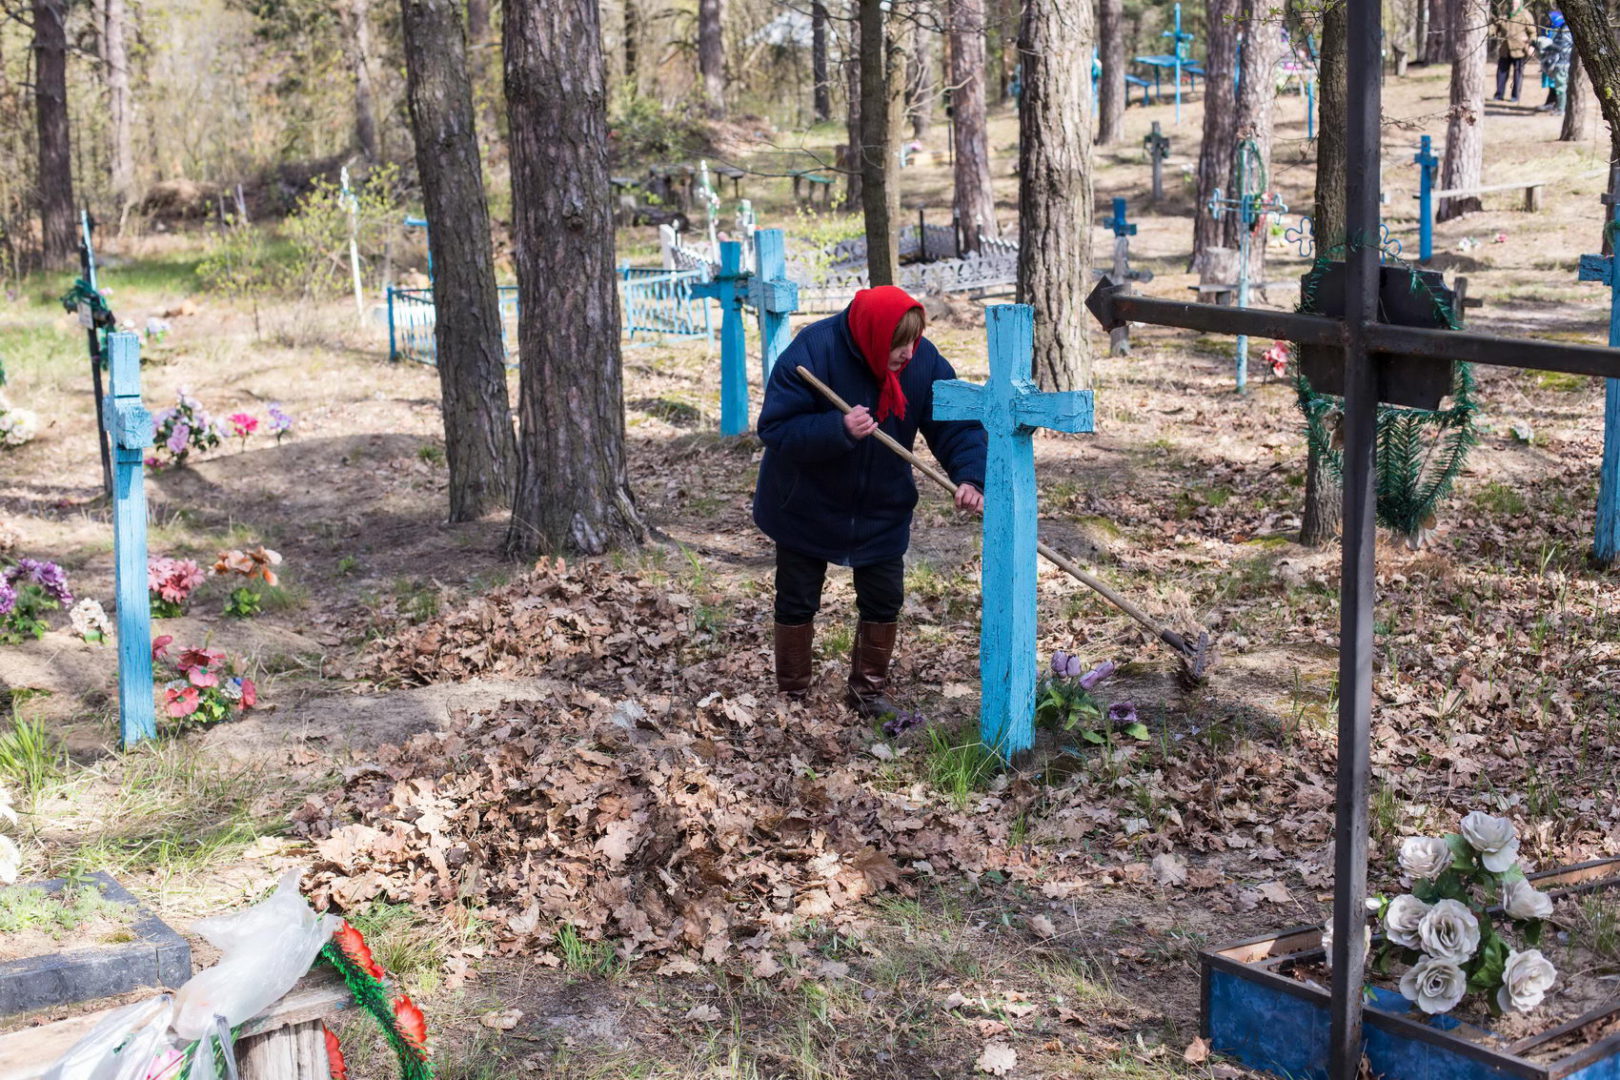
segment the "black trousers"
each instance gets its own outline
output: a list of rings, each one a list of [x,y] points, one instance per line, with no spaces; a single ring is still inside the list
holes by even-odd
[[[1497,100],[1503,99],[1510,72],[1512,77],[1512,101],[1518,101],[1521,92],[1524,70],[1528,57],[1513,58],[1500,55],[1497,66],[1497,76],[1495,96]]]
[[[792,625],[809,622],[818,613],[828,563],[823,560],[777,545],[775,616],[777,622]],[[882,562],[854,568],[853,574],[859,618],[867,622],[887,623],[896,622],[903,602],[904,558],[896,556]]]

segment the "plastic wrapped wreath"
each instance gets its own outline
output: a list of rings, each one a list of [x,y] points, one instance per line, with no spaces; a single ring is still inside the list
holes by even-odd
[[[1378,957],[1379,969],[1387,971],[1390,960],[1398,959],[1410,965],[1400,980],[1400,992],[1426,1014],[1450,1013],[1469,993],[1485,994],[1492,1013],[1536,1009],[1555,981],[1556,971],[1537,946],[1554,905],[1550,897],[1531,886],[1518,862],[1519,839],[1511,820],[1476,811],[1462,818],[1459,832],[1439,837],[1411,837],[1403,840],[1398,859],[1402,869],[1413,881],[1412,891],[1379,904],[1385,940]]]

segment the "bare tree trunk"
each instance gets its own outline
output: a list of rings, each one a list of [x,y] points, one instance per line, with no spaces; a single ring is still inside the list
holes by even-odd
[[[1241,73],[1236,102],[1236,137],[1253,139],[1259,151],[1259,168],[1266,181],[1262,188],[1270,188],[1276,84],[1273,70],[1283,54],[1280,13],[1276,13],[1270,0],[1238,0],[1239,20],[1244,36]],[[1248,275],[1251,282],[1263,282],[1267,232],[1258,222],[1250,243]],[[1242,224],[1237,214],[1229,214],[1230,229],[1228,245],[1235,247]],[[1231,181],[1235,189],[1236,176]]]
[[[866,232],[869,282],[872,286],[894,284],[898,278],[898,246],[894,232],[899,214],[899,195],[894,135],[899,123],[903,94],[904,54],[896,39],[896,28],[884,10],[889,0],[860,0],[861,71],[861,124],[860,159],[862,174],[862,202]]]
[[[1194,208],[1193,268],[1202,270],[1205,251],[1209,248],[1230,246],[1229,224],[1213,216],[1207,206],[1216,188],[1229,190],[1237,135],[1237,112],[1234,82],[1237,0],[1206,0],[1206,23],[1209,40],[1205,64],[1204,113],[1197,174],[1197,201]]]
[[[723,116],[725,112],[724,93],[725,89],[722,0],[698,0],[698,58],[705,106],[712,116]]]
[[[1113,144],[1121,138],[1126,101],[1125,88],[1125,55],[1123,29],[1123,0],[1100,0],[1099,7],[1100,16],[1099,25],[1101,74],[1098,96],[1099,119],[1097,145],[1104,146]]]
[[[488,41],[490,32],[490,0],[467,0],[467,15],[466,34],[469,44],[474,45]]]
[[[1455,51],[1452,68],[1446,145],[1442,168],[1442,188],[1450,190],[1476,188],[1482,183],[1485,68],[1488,10],[1486,0],[1456,0],[1453,40]],[[1483,208],[1480,199],[1475,196],[1441,199],[1435,214],[1436,221],[1446,221]]]
[[[1610,161],[1620,161],[1620,50],[1616,44],[1609,6],[1604,0],[1564,0],[1560,7],[1566,18],[1572,34],[1575,50],[1594,89],[1597,102],[1609,130],[1611,146]]]
[[[1457,0],[1428,0],[1428,43],[1427,58],[1430,63],[1452,63],[1456,56],[1453,40],[1453,25],[1455,21]]]
[[[488,210],[482,177],[464,35],[455,0],[402,0],[402,35],[407,73],[407,96],[434,265],[433,294],[437,317],[434,329],[449,473],[450,521],[473,521],[496,507],[511,504],[516,448],[511,421]]]
[[[1577,53],[1572,59],[1568,80],[1567,101],[1560,134],[1559,141],[1581,142],[1591,138],[1593,116],[1591,106],[1592,86],[1580,57]]]
[[[633,96],[639,94],[639,46],[640,24],[639,0],[624,0],[623,19],[623,40],[622,44],[625,84]]]
[[[907,65],[906,109],[912,128],[912,138],[918,141],[925,141],[930,133],[937,90],[934,74],[936,43],[934,33],[919,18],[912,25],[912,45]]]
[[[824,0],[812,0],[812,57],[813,109],[816,122],[823,123],[829,120],[831,115],[831,97],[829,79],[828,34],[828,12]]]
[[[1430,63],[1430,35],[1429,31],[1430,9],[1430,0],[1416,0],[1416,23],[1414,31],[1414,63],[1425,64]]]
[[[859,10],[860,0],[850,0],[850,19],[845,25],[847,44],[845,51],[846,119],[847,153],[842,165],[845,169],[846,189],[844,202],[847,208],[864,204],[863,178],[864,167],[861,149],[863,139],[862,118],[862,73]]]
[[[370,0],[350,0],[351,58],[355,88],[354,95],[354,138],[357,149],[367,161],[375,162],[379,160],[373,84],[369,69],[372,56],[370,21]]]
[[[519,337],[521,364],[518,475],[507,548],[516,555],[569,550],[592,554],[645,539],[645,528],[634,504],[627,479],[618,298],[607,162],[608,128],[598,0],[504,0],[505,89],[511,124],[513,228],[520,293]]]
[[[72,265],[76,247],[69,121],[67,104],[66,63],[65,0],[33,0],[33,39],[38,160],[37,182],[42,229],[42,259],[46,269],[62,269]]]
[[[1348,117],[1347,54],[1348,15],[1345,4],[1327,4],[1322,19],[1322,37],[1319,53],[1317,169],[1313,213],[1314,239],[1317,259],[1345,260],[1346,206],[1345,179],[1348,161],[1346,139]],[[1317,547],[1333,541],[1339,529],[1342,511],[1339,487],[1327,470],[1321,454],[1308,449],[1300,544]]]
[[[979,235],[998,236],[987,133],[985,74],[986,45],[983,0],[953,0],[949,18],[952,106],[955,151],[954,166],[954,208],[965,252],[979,251]]]
[[[134,195],[133,130],[133,116],[126,32],[126,0],[105,0],[103,42],[103,59],[105,63],[112,142],[111,182],[121,219]]]
[[[1035,307],[1034,368],[1037,381],[1046,390],[1083,389],[1091,383],[1091,355],[1084,299],[1090,289],[1091,240],[1093,209],[1092,114],[1089,74],[1094,39],[1091,3],[1068,0],[1026,0],[1019,39],[1023,67],[1020,105],[1019,298]]]

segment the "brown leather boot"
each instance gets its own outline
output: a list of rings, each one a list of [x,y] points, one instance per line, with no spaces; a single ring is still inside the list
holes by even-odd
[[[814,625],[813,621],[795,625],[774,623],[775,672],[779,691],[791,698],[800,699],[806,696],[812,679]]]
[[[898,708],[886,695],[888,672],[897,634],[897,623],[875,623],[862,620],[858,622],[852,653],[851,668],[845,702],[863,717],[871,718],[898,713]]]

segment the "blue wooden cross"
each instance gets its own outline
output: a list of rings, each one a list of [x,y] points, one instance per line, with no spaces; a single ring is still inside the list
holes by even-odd
[[[1093,399],[1091,390],[1042,394],[1031,380],[1034,308],[1016,303],[985,308],[991,381],[981,386],[957,379],[934,384],[934,418],[941,420],[978,420],[987,431],[989,444],[985,492],[981,583],[983,602],[981,629],[981,741],[1007,759],[1033,746],[1036,672],[1036,608],[1037,502],[1032,435],[1037,426],[1070,433],[1093,431]]]
[[[762,387],[768,382],[776,360],[791,341],[790,314],[797,310],[798,286],[786,277],[785,249],[783,231],[779,229],[763,229],[754,232],[756,276],[748,283],[748,303],[758,311],[762,348]]]
[[[1604,440],[1601,464],[1596,527],[1593,557],[1605,566],[1620,561],[1620,379],[1606,379]],[[1620,274],[1616,274],[1616,255],[1581,255],[1579,263],[1579,280],[1603,282],[1611,287],[1609,342],[1610,347],[1620,347]],[[1610,236],[1620,232],[1620,165],[1611,167],[1611,189],[1602,199],[1611,209]]]
[[[1426,263],[1432,259],[1433,237],[1433,197],[1434,181],[1439,160],[1431,151],[1431,137],[1425,134],[1421,139],[1420,149],[1413,159],[1420,169],[1420,189],[1418,194],[1420,223],[1420,261]]]
[[[121,746],[126,749],[155,735],[150,609],[148,586],[147,517],[143,471],[144,450],[153,442],[153,420],[140,401],[139,335],[117,331],[107,336],[111,387],[104,412],[104,422],[114,450],[114,522],[120,725]]]
[[[1129,237],[1136,235],[1138,228],[1137,224],[1127,220],[1127,200],[1122,197],[1115,197],[1112,201],[1113,216],[1103,220],[1102,224],[1113,231],[1115,236],[1113,264],[1111,279],[1117,284],[1124,284],[1131,281],[1151,281],[1154,275],[1149,270],[1134,271],[1129,268]],[[1127,324],[1110,330],[1110,356],[1130,356],[1129,328]]]
[[[749,429],[749,409],[745,346],[745,331],[742,319],[742,308],[747,293],[748,273],[742,269],[742,251],[740,242],[724,241],[719,244],[720,266],[711,281],[693,285],[690,292],[693,297],[714,299],[720,303],[722,311],[721,341],[721,406],[720,435],[727,437],[741,435]]]

